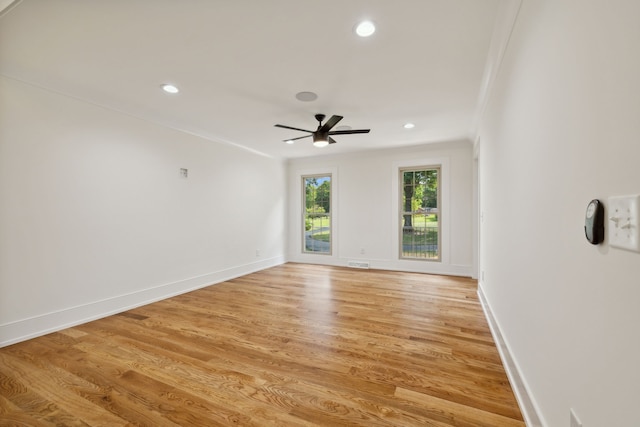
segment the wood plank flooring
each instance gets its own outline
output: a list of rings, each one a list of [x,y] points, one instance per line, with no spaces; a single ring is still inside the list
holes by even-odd
[[[463,278],[297,264],[286,264],[103,319],[0,349],[0,426],[340,426],[525,426],[476,295],[476,281]]]

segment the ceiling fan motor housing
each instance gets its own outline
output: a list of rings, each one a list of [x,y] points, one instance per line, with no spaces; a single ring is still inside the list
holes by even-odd
[[[370,129],[362,129],[352,130],[354,129],[333,131],[333,127],[344,118],[338,115],[333,115],[326,123],[322,124],[322,121],[327,117],[323,114],[315,114],[315,118],[318,122],[318,128],[314,131],[279,124],[273,125],[277,127],[305,132],[310,135],[284,140],[290,143],[296,140],[305,138],[311,136],[313,140],[314,145],[318,147],[323,147],[329,144],[333,144],[337,142],[330,136],[335,135],[342,135],[364,133],[369,133]]]

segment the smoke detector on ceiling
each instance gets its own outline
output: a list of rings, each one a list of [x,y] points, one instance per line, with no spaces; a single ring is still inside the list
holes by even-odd
[[[296,99],[303,102],[310,102],[314,101],[319,97],[316,93],[308,91],[302,91],[304,92],[300,92],[295,95]]]

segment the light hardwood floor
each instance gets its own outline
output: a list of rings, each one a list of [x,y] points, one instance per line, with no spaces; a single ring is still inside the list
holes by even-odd
[[[0,425],[61,426],[227,426],[231,425],[254,426],[525,426],[476,295],[476,281],[464,278],[296,264],[286,264],[103,319],[0,349]]]

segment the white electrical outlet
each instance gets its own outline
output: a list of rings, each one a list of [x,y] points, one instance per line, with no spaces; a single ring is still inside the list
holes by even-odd
[[[260,250],[258,249],[257,248],[255,252],[256,256],[256,257],[260,257]]]
[[[608,198],[608,234],[609,244],[614,247],[640,252],[640,195],[633,196],[613,197]]]
[[[570,427],[583,427],[581,422],[576,415],[573,409],[571,407],[570,412]]]

